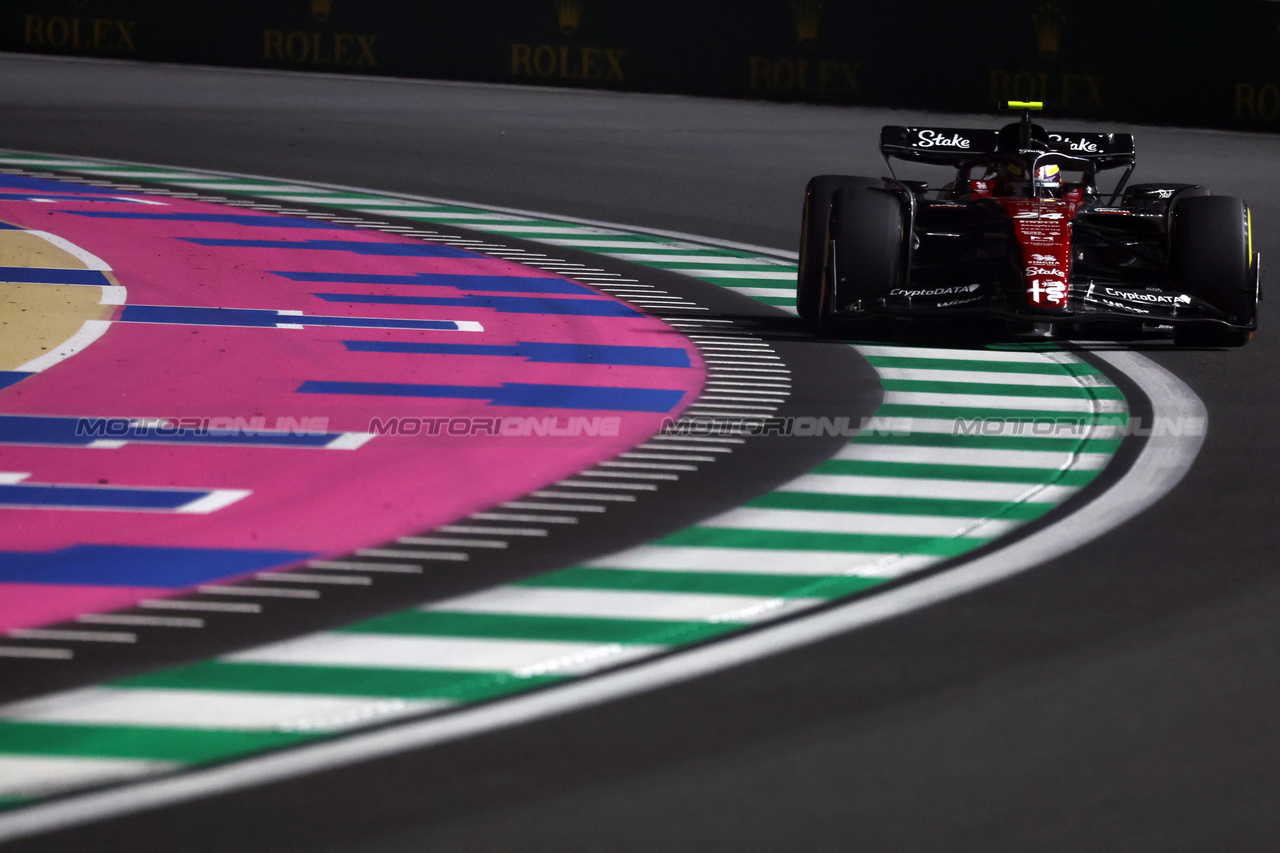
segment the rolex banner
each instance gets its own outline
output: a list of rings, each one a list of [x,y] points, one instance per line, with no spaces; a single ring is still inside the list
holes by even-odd
[[[1222,127],[1280,129],[1280,3],[1254,0],[1179,5],[1157,0],[993,0],[948,4],[916,0],[701,0],[257,0],[9,0],[0,14],[0,50],[115,58],[709,95],[960,111],[990,111],[1002,99],[1042,100],[1057,115]]]

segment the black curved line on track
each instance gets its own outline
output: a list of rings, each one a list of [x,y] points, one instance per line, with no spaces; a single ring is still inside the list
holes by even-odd
[[[752,436],[730,453],[650,492],[638,492],[634,503],[611,507],[606,513],[581,513],[575,525],[547,525],[547,537],[511,537],[507,549],[474,549],[466,562],[425,562],[423,574],[379,574],[372,586],[323,586],[320,600],[264,599],[262,614],[201,613],[205,628],[191,631],[129,626],[137,636],[136,644],[77,643],[72,661],[0,658],[0,703],[140,673],[347,624],[354,621],[511,582],[653,540],[735,506],[805,472],[835,453],[846,440],[838,436],[796,437]],[[855,424],[878,407],[883,393],[874,369],[850,347],[836,344],[819,347],[797,340],[773,340],[774,351],[791,370],[792,392],[775,416],[844,416]],[[788,322],[785,313],[714,284],[589,253],[452,226],[432,226],[379,213],[362,218],[540,252],[641,280],[711,310],[687,313],[689,319],[731,317],[744,327]],[[84,625],[70,621],[41,627],[84,630]],[[299,204],[294,207],[332,215],[334,208]],[[155,614],[151,611],[125,609],[113,612]],[[66,174],[80,183],[96,179]]]

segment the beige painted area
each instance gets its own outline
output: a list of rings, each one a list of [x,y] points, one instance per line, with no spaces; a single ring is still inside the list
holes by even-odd
[[[0,230],[0,267],[17,267],[55,269],[86,269],[86,265],[73,255],[34,234],[25,231],[11,230]]]
[[[78,331],[86,320],[105,320],[110,318],[116,306],[98,304],[102,294],[101,288],[93,286],[8,283],[0,281],[0,371],[11,370],[58,347]]]

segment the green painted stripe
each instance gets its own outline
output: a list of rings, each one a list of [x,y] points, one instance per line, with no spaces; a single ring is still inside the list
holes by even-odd
[[[955,556],[987,542],[985,538],[971,537],[945,538],[921,536],[802,532],[696,526],[679,531],[657,540],[654,544],[774,550],[802,550],[889,553],[912,553],[942,556]]]
[[[713,572],[688,572],[574,567],[553,572],[519,582],[527,586],[587,589],[625,590],[655,592],[718,594],[790,598],[835,597],[868,588],[882,582],[882,579],[850,576],[801,576]]]
[[[671,644],[697,641],[721,634],[732,627],[714,623],[674,621],[430,611],[407,611],[363,621],[339,630],[346,632],[495,638],[632,644]]]
[[[1057,503],[1013,503],[998,501],[958,500],[872,496],[840,495],[800,492],[773,492],[747,502],[743,506],[753,508],[792,509],[905,515],[1032,520],[1055,508]]]
[[[794,297],[783,297],[755,296],[754,299],[765,304],[783,307],[795,307],[796,301]],[[736,283],[732,286],[742,286]]]
[[[1014,362],[974,360],[959,358],[948,358],[942,359],[892,356],[865,356],[868,362],[877,367],[895,368],[964,370],[1000,373],[1050,375],[1097,376],[1102,375],[1096,367],[1086,362]]]
[[[1026,397],[1032,398],[1125,399],[1119,389],[1113,386],[1051,386],[939,381],[931,380],[880,379],[885,390],[956,394],[971,394]]]
[[[15,807],[30,802],[32,798],[25,796],[13,794],[0,794],[0,811]]]
[[[852,475],[918,479],[934,479],[1036,484],[1052,482],[1057,485],[1082,486],[1093,480],[1098,472],[1093,470],[1065,471],[1048,468],[1016,468],[993,466],[959,465],[851,460],[827,460],[811,470],[812,474]]]
[[[867,432],[852,438],[850,443],[903,446],[948,447],[974,449],[1000,449],[1054,451],[1081,453],[1099,453],[1114,454],[1118,449],[1122,439],[1100,439],[1052,438],[1029,436],[954,435],[927,433],[912,433],[905,435],[887,435],[874,432]]]
[[[185,666],[169,668],[112,682],[114,687],[212,690],[422,699],[430,698],[460,701],[474,701],[557,682],[561,678],[549,676],[522,678],[507,673],[411,670],[352,667],[238,663],[209,660]]]
[[[0,720],[0,753],[160,760],[188,763],[210,761],[296,745],[317,739],[318,734],[291,732],[207,730],[125,726],[106,726],[26,722]]]
[[[876,410],[875,417],[881,418],[894,417],[915,417],[935,419],[960,419],[971,421],[975,419],[1002,420],[1006,422],[1048,420],[1060,423],[1078,423],[1090,426],[1123,426],[1129,421],[1127,412],[1086,413],[1028,408],[1024,409],[1002,409],[974,406],[934,406],[885,403]]]

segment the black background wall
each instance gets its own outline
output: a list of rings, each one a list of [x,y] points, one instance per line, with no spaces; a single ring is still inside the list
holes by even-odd
[[[0,50],[212,64],[521,83],[970,111],[991,110],[1001,98],[1041,99],[1057,115],[1263,130],[1280,129],[1280,3],[1263,0],[1185,4],[1154,0],[984,0],[947,4],[917,0],[872,3],[843,0],[415,0],[5,0],[0,18]]]

